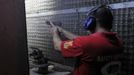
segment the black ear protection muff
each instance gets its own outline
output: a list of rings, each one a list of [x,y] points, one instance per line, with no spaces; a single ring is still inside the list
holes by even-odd
[[[88,16],[84,22],[83,27],[85,28],[83,29],[89,30],[95,27],[96,25],[96,18],[91,14],[95,14],[96,11],[101,7],[105,7],[109,9],[111,9],[111,7],[109,6],[104,5],[100,5],[96,7],[91,9],[88,13]]]

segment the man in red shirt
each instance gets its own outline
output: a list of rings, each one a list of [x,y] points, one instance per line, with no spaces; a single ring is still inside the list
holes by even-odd
[[[86,20],[84,24],[84,28],[87,30],[88,30],[92,33],[90,35],[84,36],[78,36],[60,27],[55,26],[51,21],[50,23],[52,26],[53,39],[54,43],[55,49],[61,51],[62,55],[65,57],[74,57],[78,58],[77,65],[74,70],[73,73],[73,75],[116,75],[119,73],[117,72],[109,72],[112,70],[107,68],[112,64],[118,66],[116,65],[120,66],[120,63],[118,58],[123,49],[122,46],[122,42],[116,33],[111,32],[113,17],[111,11],[108,6],[102,5],[101,6],[94,8],[91,11],[88,15],[88,17]],[[59,33],[61,32],[70,40],[62,41],[59,34]],[[117,70],[116,68],[115,70]]]

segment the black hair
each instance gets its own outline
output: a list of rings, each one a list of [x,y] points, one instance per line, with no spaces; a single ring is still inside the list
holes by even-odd
[[[100,23],[100,26],[104,28],[109,30],[112,29],[113,17],[113,15],[111,11],[111,8],[105,5],[104,5],[100,7],[93,13],[92,14],[96,19],[96,21]]]

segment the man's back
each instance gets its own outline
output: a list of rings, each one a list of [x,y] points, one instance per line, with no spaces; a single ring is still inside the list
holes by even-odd
[[[112,62],[115,61],[119,61],[118,56],[123,50],[122,49],[122,43],[118,36],[116,34],[111,32],[105,33],[101,33],[97,32],[97,33],[92,34],[88,36],[84,36],[76,38],[78,41],[79,42],[75,41],[80,45],[81,45],[82,50],[82,54],[78,56],[79,60],[77,63],[76,70],[75,68],[74,73],[73,75],[102,75],[102,71],[105,71],[103,70],[107,64]]]

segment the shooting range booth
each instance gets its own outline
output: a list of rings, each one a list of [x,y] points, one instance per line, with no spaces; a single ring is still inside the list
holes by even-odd
[[[112,31],[117,32],[122,39],[123,37],[124,43],[124,52],[122,64],[121,69],[119,75],[134,75],[134,68],[133,70],[134,64],[134,0],[0,0],[0,36],[0,68],[0,75],[39,75],[38,73],[30,72],[33,67],[31,57],[29,56],[30,54],[33,50],[31,49],[35,49],[40,50],[41,56],[43,53],[43,56],[49,63],[54,65],[56,67],[56,71],[60,71],[61,72],[66,71],[70,71],[69,72],[73,70],[75,65],[76,59],[72,58],[66,58],[68,59],[63,58],[60,52],[54,50],[52,38],[52,35],[50,35],[50,26],[46,25],[46,21],[49,20],[57,22],[62,22],[61,28],[62,27],[69,31],[79,35],[87,35],[86,31],[83,28],[81,24],[84,19],[86,18],[86,14],[91,8],[99,5],[104,3],[111,6],[113,10],[112,11],[114,16],[114,20],[113,27]]]
[[[134,55],[134,11],[134,0],[37,0],[27,0],[25,1],[26,7],[26,17],[27,23],[28,51],[31,52],[30,46],[31,47],[35,47],[43,51],[44,56],[53,62],[58,64],[63,65],[58,67],[62,68],[66,68],[67,70],[71,70],[74,68],[76,59],[64,59],[61,54],[60,52],[54,50],[53,45],[52,36],[49,30],[50,30],[50,27],[44,23],[48,20],[59,22],[60,22],[63,24],[60,26],[67,30],[74,33],[74,34],[81,35],[87,35],[87,34],[82,25],[83,20],[87,17],[87,12],[93,7],[95,7],[101,4],[106,4],[110,6],[111,6],[114,18],[113,29],[111,30],[119,34],[120,37],[123,38],[125,50],[124,49],[123,62],[121,68],[120,75],[133,75],[134,73],[134,68],[133,70],[134,63],[134,59],[133,61]],[[28,61],[31,63],[31,60]]]
[[[26,25],[25,8],[24,0],[0,0],[0,61],[0,75],[29,75],[28,62],[28,57],[27,44]]]

